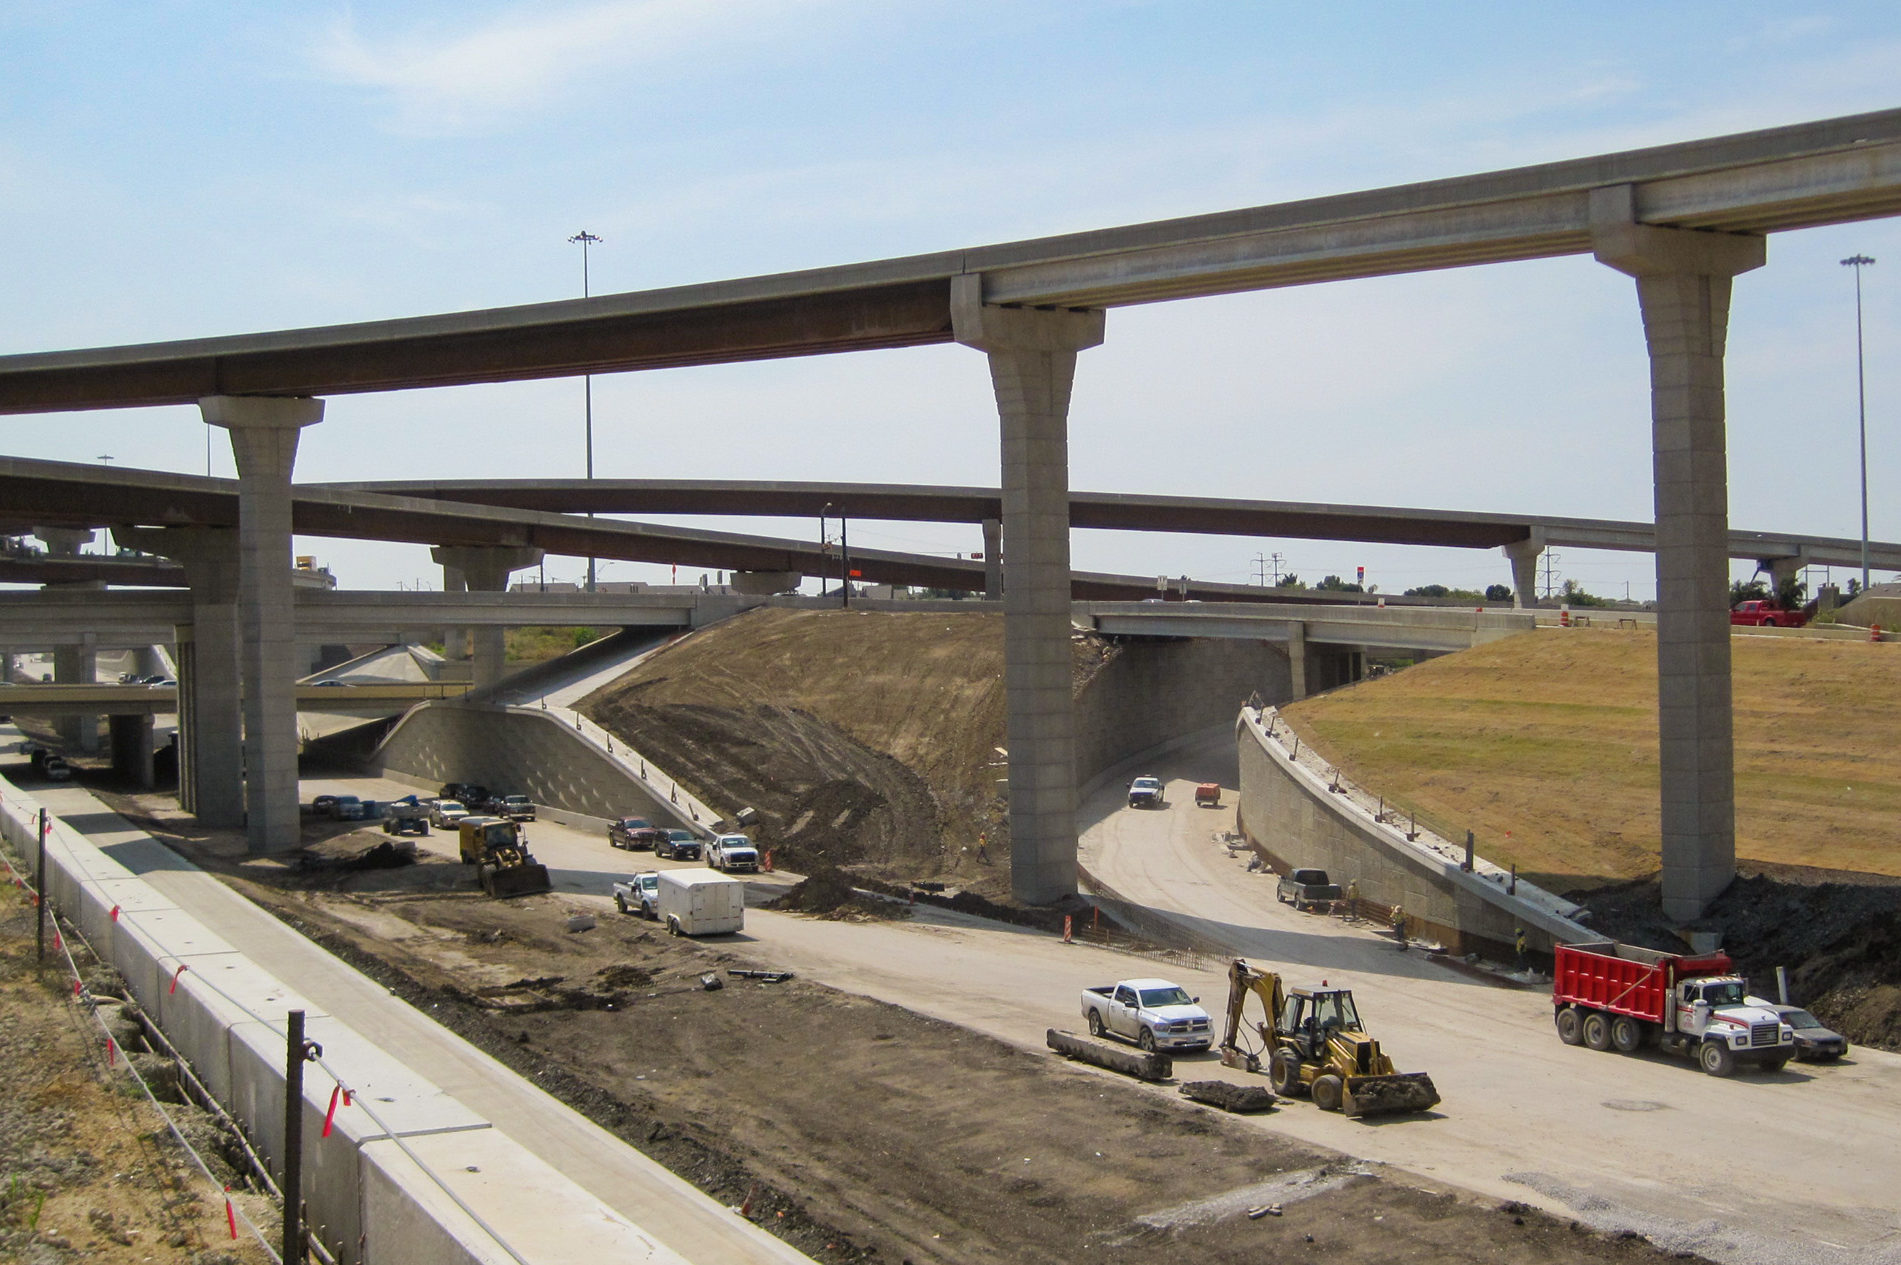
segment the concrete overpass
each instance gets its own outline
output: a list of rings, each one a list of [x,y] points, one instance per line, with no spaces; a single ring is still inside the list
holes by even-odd
[[[872,263],[551,304],[274,333],[0,358],[0,410],[17,413],[197,403],[205,421],[230,430],[240,476],[241,589],[250,841],[260,851],[295,839],[295,722],[282,671],[290,619],[291,474],[299,432],[322,419],[322,396],[956,342],[987,355],[1000,421],[1014,888],[1025,900],[1049,900],[1074,890],[1076,797],[1067,641],[1069,606],[1067,411],[1077,352],[1102,342],[1108,307],[1352,278],[1584,253],[1634,278],[1650,356],[1658,582],[1664,905],[1672,917],[1693,918],[1734,876],[1734,808],[1727,608],[1727,522],[1723,358],[1732,277],[1763,265],[1769,233],[1901,213],[1901,110],[1354,194]]]

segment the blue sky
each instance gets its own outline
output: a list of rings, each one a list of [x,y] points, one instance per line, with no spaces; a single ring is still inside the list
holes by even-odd
[[[1381,5],[682,0],[136,6],[0,1],[0,355],[517,305],[579,294],[581,228],[605,239],[590,255],[596,294],[783,271],[1331,194],[1901,106],[1901,16],[1892,5],[1385,4]],[[1075,488],[1637,518],[1651,517],[1647,380],[1632,282],[1576,257],[1113,310],[1105,345],[1082,355],[1070,419]],[[982,356],[951,347],[598,377],[594,385],[597,475],[995,484],[997,429]],[[1853,536],[1858,532],[1853,280],[1838,260],[1859,251],[1881,261],[1865,275],[1872,535],[1901,540],[1893,473],[1901,459],[1901,221],[1774,236],[1766,269],[1738,279],[1729,338],[1732,525]],[[333,399],[300,450],[299,480],[580,475],[583,389],[576,380]],[[1498,553],[1077,532],[1078,567],[1245,582],[1264,552],[1309,580],[1362,565],[1381,588],[1510,581]],[[1,419],[6,454],[204,472],[207,434],[193,408]],[[436,581],[423,548],[301,540],[354,588]],[[1556,568],[1596,592],[1649,595],[1649,557],[1574,552]],[[976,529],[858,523],[855,545],[945,551],[979,548]],[[615,562],[602,578],[666,580],[665,570]],[[810,535],[814,524],[765,521],[739,530]],[[579,576],[582,563],[551,559],[549,578]],[[220,435],[210,469],[233,469]]]

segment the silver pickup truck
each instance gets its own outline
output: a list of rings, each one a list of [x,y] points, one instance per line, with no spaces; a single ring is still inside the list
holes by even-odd
[[[1085,988],[1081,995],[1081,1010],[1092,1036],[1113,1035],[1133,1042],[1145,1050],[1196,1051],[1208,1049],[1213,1041],[1210,1015],[1182,987],[1160,978],[1129,979],[1112,985]]]

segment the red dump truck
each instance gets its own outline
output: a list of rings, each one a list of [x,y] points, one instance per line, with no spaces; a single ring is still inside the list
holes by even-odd
[[[1771,1071],[1780,1069],[1795,1053],[1793,1030],[1773,1011],[1747,1003],[1747,982],[1732,972],[1733,961],[1722,951],[1689,957],[1608,941],[1556,946],[1553,994],[1556,1028],[1564,1043],[1633,1053],[1648,1044],[1695,1059],[1707,1074],[1727,1077],[1740,1064],[1754,1064]]]

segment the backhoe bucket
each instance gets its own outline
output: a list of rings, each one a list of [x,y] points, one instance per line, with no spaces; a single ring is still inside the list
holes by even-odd
[[[1359,1116],[1424,1111],[1439,1103],[1441,1099],[1429,1075],[1421,1073],[1350,1077],[1346,1079],[1342,1100],[1342,1111],[1349,1116]]]
[[[482,866],[480,878],[482,888],[491,897],[501,899],[552,891],[552,883],[546,866],[538,863],[529,863],[499,869],[488,865]]]

